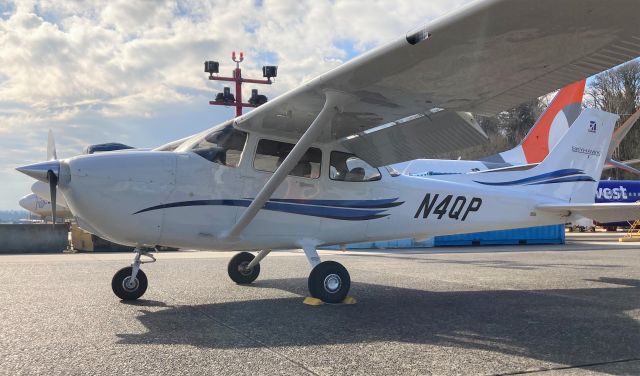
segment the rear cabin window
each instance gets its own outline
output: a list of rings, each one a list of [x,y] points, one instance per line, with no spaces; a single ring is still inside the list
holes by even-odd
[[[336,151],[332,151],[330,157],[330,179],[339,181],[358,182],[375,181],[381,179],[381,175],[378,169],[371,166],[363,160],[353,154]]]
[[[237,130],[230,125],[224,128],[214,131],[206,136],[192,148],[193,152],[210,161],[230,167],[238,167],[241,155],[247,139],[247,133]]]
[[[263,139],[258,142],[254,162],[254,169],[274,173],[290,152],[294,146],[293,144],[270,140]],[[321,150],[313,147],[308,149],[301,159],[289,175],[317,179],[320,175],[320,169],[322,157]]]

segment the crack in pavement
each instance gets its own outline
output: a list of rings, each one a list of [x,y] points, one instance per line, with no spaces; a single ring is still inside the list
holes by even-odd
[[[640,357],[636,358],[632,358],[615,360],[611,361],[599,362],[585,364],[575,365],[563,366],[548,368],[543,368],[536,370],[527,370],[504,373],[491,374],[490,376],[505,376],[518,375],[539,373],[546,372],[564,370],[582,368],[593,367],[612,364],[624,363],[631,362],[640,361]]]

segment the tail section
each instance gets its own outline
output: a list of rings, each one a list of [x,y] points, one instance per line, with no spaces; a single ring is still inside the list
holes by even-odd
[[[562,88],[556,95],[545,111],[538,119],[532,128],[519,145],[510,150],[482,159],[482,161],[517,165],[538,163],[542,161],[559,141],[580,114],[586,80],[582,80]]]
[[[551,196],[572,203],[593,203],[596,188],[602,172],[613,130],[618,117],[617,115],[594,109],[585,109],[578,117],[568,131],[548,156],[539,164],[529,170],[499,173],[495,170],[477,174],[473,179],[476,183],[492,186],[522,186],[536,194]]]
[[[522,142],[522,147],[528,163],[538,163],[545,159],[549,153],[554,147],[563,137],[568,130],[570,125],[577,119],[581,111],[581,107],[585,86],[586,80],[581,80],[560,90],[545,112],[541,116],[535,125]]]

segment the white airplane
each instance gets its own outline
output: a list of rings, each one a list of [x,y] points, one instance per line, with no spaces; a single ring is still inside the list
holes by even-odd
[[[32,193],[23,197],[19,201],[19,205],[26,210],[30,212],[39,216],[44,217],[51,216],[53,209],[50,201],[43,199]],[[71,212],[65,207],[57,204],[56,213],[57,218],[71,218],[72,216]]]
[[[150,152],[112,152],[44,162],[17,168],[22,172],[61,190],[73,214],[113,242],[137,246],[132,266],[119,270],[112,279],[113,292],[122,299],[137,299],[147,290],[147,278],[140,268],[144,254],[157,245],[214,250],[245,250],[232,258],[227,269],[232,280],[240,284],[253,282],[259,275],[260,261],[274,249],[302,247],[312,267],[308,282],[311,296],[332,303],[343,301],[350,288],[350,275],[340,263],[319,260],[317,246],[439,235],[563,223],[566,215],[576,213],[607,220],[638,217],[639,204],[594,204],[594,193],[617,116],[593,109],[584,110],[557,147],[542,163],[525,171],[502,170],[460,175],[452,182],[399,175],[388,169],[378,167],[422,157],[426,149],[435,153],[460,149],[482,139],[481,129],[465,109],[481,113],[495,113],[631,59],[640,55],[636,15],[640,4],[633,0],[602,3],[598,0],[525,0],[519,1],[493,0],[478,2],[363,55],[283,95],[249,113],[187,139]],[[260,250],[257,256],[245,251]]]

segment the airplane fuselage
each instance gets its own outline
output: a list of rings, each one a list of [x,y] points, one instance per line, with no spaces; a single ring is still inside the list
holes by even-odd
[[[20,199],[19,205],[30,212],[39,216],[44,217],[51,216],[52,210],[52,205],[50,201],[43,199],[38,196],[34,194],[30,194]],[[72,216],[66,207],[58,205],[56,207],[56,213],[58,218],[68,218]]]
[[[331,150],[324,147],[319,178],[288,176],[268,202],[239,238],[228,238],[226,234],[272,174],[256,170],[246,152],[256,149],[250,137],[240,164],[234,168],[212,162],[192,152],[132,152],[76,157],[64,161],[59,185],[80,225],[118,243],[133,245],[159,245],[200,249],[271,249],[299,247],[304,244],[323,245],[371,241],[395,238],[419,237],[540,225],[565,222],[562,217],[536,212],[534,208],[542,199],[528,194],[511,192],[508,188],[476,186],[471,194],[468,185],[422,178],[390,175],[384,168],[380,169],[380,181],[336,181],[329,178],[328,158]]]

